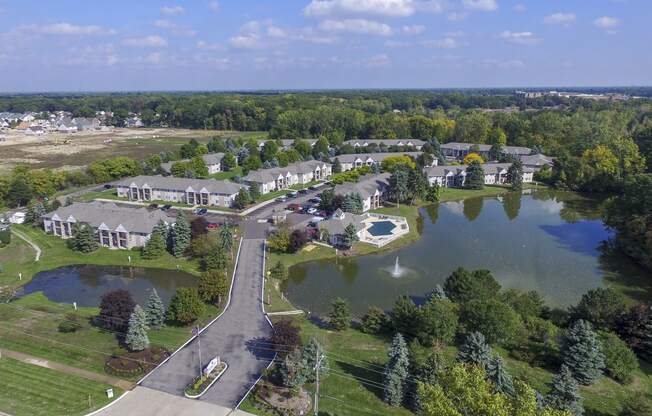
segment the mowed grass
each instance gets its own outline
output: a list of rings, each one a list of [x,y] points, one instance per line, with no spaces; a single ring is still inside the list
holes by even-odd
[[[122,393],[118,388],[75,376],[61,373],[56,371],[4,357],[0,361],[0,410],[14,416],[35,416],[84,415],[109,403],[105,390],[113,387],[115,398]]]
[[[11,243],[4,247],[0,248],[0,265],[2,268],[0,272],[0,287],[15,280],[19,280],[18,274],[34,263],[36,252],[29,244],[15,235],[11,235]]]

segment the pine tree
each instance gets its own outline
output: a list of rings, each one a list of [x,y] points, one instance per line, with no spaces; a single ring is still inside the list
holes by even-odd
[[[320,378],[325,377],[329,371],[329,364],[325,353],[320,343],[312,336],[308,343],[303,347],[301,355],[302,359],[302,366],[305,373],[306,382],[311,383],[315,381],[315,369],[317,365],[317,361],[321,358],[320,363]]]
[[[219,228],[217,235],[218,246],[226,253],[231,253],[233,248],[233,235],[232,228],[227,223]]]
[[[257,201],[261,196],[260,189],[258,185],[259,184],[253,183],[250,186],[249,191],[249,195],[252,203]]]
[[[147,333],[149,328],[147,324],[147,315],[139,305],[136,305],[130,317],[128,329],[125,339],[125,343],[131,351],[141,351],[149,346],[149,339]]]
[[[649,318],[642,335],[640,349],[640,353],[642,357],[648,362],[652,363],[652,314],[650,314]]]
[[[182,211],[180,211],[173,226],[171,232],[172,254],[177,257],[182,256],[190,243],[191,231],[190,225],[187,219],[186,214]]]
[[[339,331],[346,329],[350,326],[351,316],[348,303],[344,299],[340,298],[335,298],[331,304],[331,310],[329,314],[329,322],[333,328]]]
[[[27,210],[25,216],[25,223],[31,224],[35,227],[38,227],[42,225],[42,221],[41,217],[46,213],[44,206],[41,202],[37,202],[30,205]]]
[[[582,320],[578,320],[569,328],[563,340],[561,347],[561,357],[564,365],[566,365],[578,382],[584,385],[590,385],[602,375],[602,370],[605,366],[604,359],[600,343],[589,322]]]
[[[155,259],[161,257],[165,253],[166,249],[166,242],[165,237],[160,231],[155,228],[149,238],[145,245],[142,249],[142,257],[145,259]]]
[[[583,413],[582,398],[578,390],[578,385],[571,372],[567,366],[562,365],[561,371],[553,379],[551,385],[551,390],[544,400],[545,406],[555,409],[569,412],[574,416],[581,416]]]
[[[484,171],[479,161],[475,160],[470,163],[466,170],[466,175],[464,187],[470,189],[484,189]]]
[[[341,173],[342,171],[342,166],[340,160],[337,158],[335,158],[333,164],[332,169],[332,173]]]
[[[500,356],[496,354],[491,359],[487,367],[487,378],[494,384],[494,392],[512,396],[515,396],[515,391],[512,377],[507,371],[504,362]]]
[[[515,160],[508,169],[507,174],[507,179],[510,184],[514,190],[519,190],[522,188],[523,180],[523,166],[520,160]]]
[[[488,367],[492,359],[492,354],[490,346],[486,343],[484,335],[479,332],[471,332],[466,338],[464,342],[460,347],[457,359],[460,362],[478,365],[485,369]]]
[[[448,300],[448,298],[444,290],[441,285],[437,284],[431,294],[430,297],[431,300],[435,299],[438,300]]]
[[[153,329],[157,329],[163,326],[165,319],[165,309],[163,303],[158,294],[155,288],[153,288],[148,300],[146,307],[147,323],[148,326]]]
[[[99,244],[93,230],[88,224],[82,223],[75,223],[72,230],[73,234],[73,238],[69,242],[69,247],[74,250],[84,253],[89,253],[99,249]]]
[[[233,206],[237,209],[244,209],[250,202],[251,198],[249,193],[246,188],[241,188],[238,193],[235,197],[234,199]]]
[[[344,241],[345,245],[350,247],[355,242],[359,240],[355,226],[351,223],[346,226],[344,230]]]
[[[397,333],[394,337],[388,353],[389,360],[385,368],[383,375],[384,395],[384,401],[393,406],[398,406],[402,404],[404,399],[407,379],[409,375],[409,362],[407,346],[401,334]]]

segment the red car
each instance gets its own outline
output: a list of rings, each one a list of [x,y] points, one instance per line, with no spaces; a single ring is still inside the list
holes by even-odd
[[[214,230],[218,228],[219,228],[219,224],[215,223],[208,223],[207,225],[207,229],[210,230]]]

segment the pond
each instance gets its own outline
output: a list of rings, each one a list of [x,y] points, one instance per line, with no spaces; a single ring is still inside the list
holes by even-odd
[[[197,287],[198,279],[193,275],[180,271],[150,268],[119,266],[74,265],[37,273],[32,280],[21,289],[20,297],[37,292],[42,292],[49,300],[59,303],[69,303],[76,302],[80,306],[98,307],[100,303],[102,295],[109,291],[117,289],[127,289],[137,303],[144,306],[152,289],[156,289],[166,306],[178,287]]]
[[[603,285],[605,279],[620,275],[631,277],[645,272],[634,266],[625,257],[611,255],[603,249],[603,242],[611,236],[600,219],[601,200],[587,198],[571,193],[538,190],[526,194],[510,193],[500,197],[467,199],[459,202],[449,202],[422,208],[418,229],[422,235],[419,241],[396,251],[348,259],[339,258],[300,264],[290,268],[289,278],[283,286],[284,293],[295,306],[319,314],[327,313],[332,299],[336,297],[347,299],[354,314],[361,316],[372,304],[389,310],[399,295],[411,295],[417,302],[438,284],[442,285],[453,270],[460,266],[470,269],[488,268],[504,288],[538,291],[551,306],[563,307],[575,303],[587,290]]]

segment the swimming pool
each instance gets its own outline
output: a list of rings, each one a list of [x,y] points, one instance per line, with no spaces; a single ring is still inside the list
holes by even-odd
[[[371,223],[373,224],[369,227],[367,231],[373,236],[378,236],[391,235],[393,230],[397,226],[391,221],[380,221]]]

